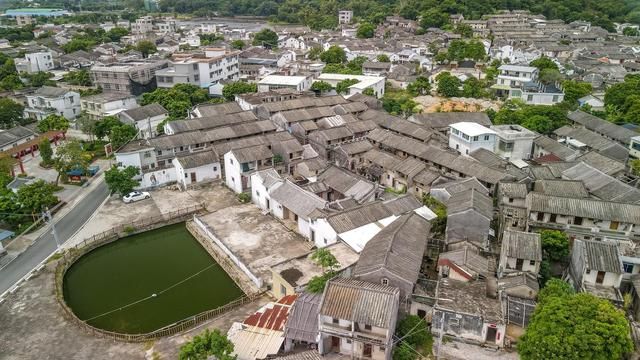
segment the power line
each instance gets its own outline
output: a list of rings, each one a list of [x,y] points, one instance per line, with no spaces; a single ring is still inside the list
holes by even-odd
[[[117,311],[119,311],[145,301],[156,297],[187,281],[196,276],[216,265],[218,265],[214,263],[178,282],[164,289],[157,293],[154,293],[146,297],[132,302],[125,305],[95,316],[81,321],[87,322],[91,321],[97,318],[105,316]]]

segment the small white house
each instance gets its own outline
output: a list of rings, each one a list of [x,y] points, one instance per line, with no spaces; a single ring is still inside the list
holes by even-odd
[[[449,147],[456,150],[459,154],[467,155],[477,149],[482,148],[493,152],[495,147],[496,137],[496,132],[479,124],[471,122],[461,122],[450,125],[449,140]]]
[[[493,125],[490,129],[496,132],[496,142],[494,152],[499,156],[507,160],[527,160],[531,158],[533,147],[533,140],[540,135],[519,125]]]
[[[55,65],[53,60],[53,56],[51,51],[41,51],[25,54],[24,59],[16,59],[15,62],[16,69],[18,73],[28,73],[47,72],[55,68]]]
[[[506,230],[503,234],[498,273],[499,276],[515,272],[530,272],[537,275],[539,271],[542,258],[542,251],[540,233],[535,233]]]
[[[328,83],[334,87],[342,81],[352,79],[359,81],[349,87],[346,97],[357,93],[361,93],[367,89],[371,89],[377,98],[382,98],[385,91],[385,77],[379,76],[353,75],[327,73],[323,73],[318,76],[317,81],[323,81]]]
[[[176,172],[176,180],[181,189],[187,189],[191,184],[210,182],[220,178],[221,174],[220,164],[218,155],[213,150],[209,150],[200,152],[181,157],[174,158],[172,162]]]

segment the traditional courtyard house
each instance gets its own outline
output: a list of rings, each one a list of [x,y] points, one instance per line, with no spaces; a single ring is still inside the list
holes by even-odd
[[[369,358],[379,360],[391,360],[394,341],[393,341],[399,305],[400,292],[398,288],[353,279],[337,278],[328,282],[325,288],[320,306],[318,320],[320,339],[318,346],[319,353],[323,355],[334,352],[358,358]]]
[[[177,182],[181,189],[186,189],[191,185],[213,181],[221,178],[221,170],[219,160],[219,156],[212,150],[207,150],[205,151],[175,158],[172,162],[175,169]]]
[[[119,115],[120,121],[133,125],[139,132],[142,138],[151,138],[158,135],[157,130],[158,125],[164,121],[168,116],[168,111],[158,103],[154,103],[148,105],[123,111]]]
[[[431,330],[434,336],[447,335],[475,343],[503,347],[506,330],[500,301],[497,297],[497,287],[494,280],[480,280],[465,282],[443,277],[438,283],[437,292],[437,301],[434,307]]]
[[[600,240],[608,239],[613,240],[627,241],[638,237],[636,228],[640,221],[640,205],[620,203],[583,198],[576,198],[552,196],[532,192],[527,195],[528,229],[554,229],[564,231],[574,238],[587,240],[591,239]]]
[[[269,167],[273,166],[273,153],[266,145],[256,145],[243,148],[233,149],[224,155],[225,182],[227,186],[237,193],[245,192],[250,187],[250,175],[254,172]]]
[[[622,299],[622,295],[619,291],[624,271],[623,264],[621,259],[618,245],[614,243],[610,242],[587,240],[576,240],[573,244],[570,263],[565,278],[572,283],[576,290],[590,293],[598,297],[610,300],[621,305]]]
[[[495,276],[495,262],[479,254],[477,248],[467,245],[455,250],[440,253],[438,258],[437,267],[439,275],[443,278],[450,278],[459,281],[471,281],[479,279],[487,279]]]
[[[429,221],[419,215],[412,212],[404,215],[397,219],[374,236],[365,246],[361,253],[353,274],[356,278],[373,283],[379,283],[383,285],[389,285],[400,289],[400,297],[403,301],[409,298],[412,294],[420,273],[431,227]]]
[[[453,195],[446,203],[447,209],[447,222],[445,238],[445,242],[447,250],[453,250],[459,248],[468,244],[472,244],[480,249],[488,250],[490,238],[494,236],[491,227],[491,222],[493,219],[493,199],[474,189],[470,189]]]
[[[525,230],[527,222],[526,197],[528,192],[527,185],[522,183],[511,183],[501,182],[498,186],[498,194],[497,196],[501,219],[501,225],[504,229]]]
[[[505,230],[503,234],[499,265],[498,270],[498,276],[501,277],[513,272],[530,272],[537,276],[540,269],[540,265],[542,260],[542,250],[540,234],[517,231]]]

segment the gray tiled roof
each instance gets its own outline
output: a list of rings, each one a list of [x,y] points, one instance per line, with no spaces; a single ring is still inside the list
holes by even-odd
[[[571,120],[586,127],[588,129],[604,135],[617,141],[626,144],[630,144],[630,138],[638,135],[633,131],[614,124],[608,121],[584,112],[579,110],[569,113],[567,117]]]
[[[26,137],[31,136],[35,136],[35,133],[27,128],[22,126],[17,126],[8,130],[0,132],[0,147],[3,147]]]
[[[318,320],[319,306],[321,299],[321,295],[302,292],[298,297],[292,307],[284,330],[284,338],[312,343],[315,343],[318,332]],[[319,354],[316,350],[315,354]]]
[[[589,192],[582,181],[562,180],[539,180],[534,183],[534,191],[553,196],[562,196],[580,198],[585,198],[589,197]]]
[[[219,163],[219,156],[212,150],[206,150],[201,152],[196,153],[185,156],[179,157],[177,159],[180,163],[184,169],[190,169],[201,166],[210,164]]]
[[[529,260],[542,261],[542,251],[540,234],[517,231],[505,230],[503,234],[502,243],[502,254],[512,258]]]
[[[616,221],[625,223],[640,224],[640,205],[626,204],[588,199],[561,197],[550,196],[534,192],[530,192],[527,197],[527,206],[529,211],[550,213],[581,217],[591,219]]]
[[[617,273],[619,274],[623,272],[623,267],[619,252],[618,246],[614,243],[600,241],[582,240],[578,240],[574,243],[574,247],[573,251],[581,251],[587,269],[594,271],[601,271]]]
[[[383,268],[410,283],[415,283],[418,278],[431,226],[429,222],[418,214],[412,212],[401,216],[383,229],[368,241],[361,253],[354,272],[355,277],[362,276]]]
[[[157,103],[147,105],[140,107],[124,111],[125,114],[135,121],[138,121],[153,117],[158,116],[165,114],[168,114],[168,111],[161,105]]]
[[[287,180],[279,186],[274,187],[273,189],[269,191],[271,198],[295,214],[306,219],[315,209],[323,209],[327,202],[316,195],[303,189]]]
[[[35,94],[46,97],[57,97],[64,96],[69,90],[61,88],[54,87],[48,86],[44,86],[36,90]]]
[[[370,202],[365,204],[336,214],[332,214],[327,217],[328,222],[337,233],[342,233],[383,219],[394,215],[398,216],[423,206],[413,195],[404,195],[404,196],[385,201],[380,201]]]

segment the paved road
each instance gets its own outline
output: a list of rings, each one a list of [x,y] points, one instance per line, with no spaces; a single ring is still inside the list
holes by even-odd
[[[8,265],[0,271],[0,294],[11,288],[14,284],[36,267],[56,250],[56,242],[49,230],[40,236],[29,248]],[[87,221],[108,195],[108,190],[106,184],[101,177],[99,184],[73,207],[74,208],[61,218],[56,219],[54,215],[55,226],[61,243],[65,242]]]

